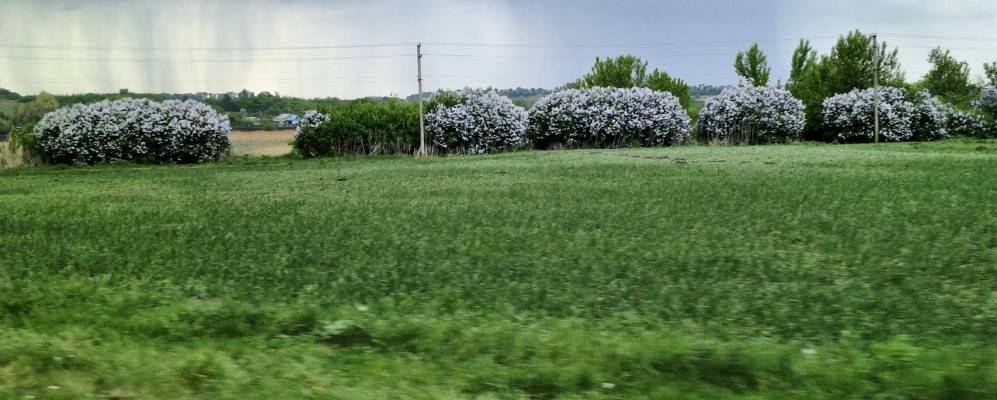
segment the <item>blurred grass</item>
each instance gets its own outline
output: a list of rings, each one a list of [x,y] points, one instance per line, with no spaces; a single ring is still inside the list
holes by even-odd
[[[192,166],[127,166],[19,168],[0,172],[0,395],[79,398],[393,398],[993,398],[997,392],[997,260],[994,203],[997,193],[995,142],[966,140],[923,144],[754,146],[528,152],[469,157],[290,160],[242,158],[226,163]]]

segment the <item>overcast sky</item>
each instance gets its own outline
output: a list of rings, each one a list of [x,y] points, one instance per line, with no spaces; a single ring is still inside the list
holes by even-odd
[[[144,92],[220,92],[246,89],[309,97],[351,97],[416,93],[415,42],[424,41],[425,89],[471,87],[554,87],[574,79],[588,70],[595,56],[612,56],[627,53],[646,56],[651,68],[660,68],[691,83],[729,84],[738,82],[732,66],[734,54],[756,40],[769,57],[774,81],[786,78],[790,56],[799,38],[809,38],[821,52],[827,52],[837,36],[852,29],[880,33],[883,40],[900,48],[901,63],[911,81],[927,72],[926,56],[931,46],[951,47],[954,55],[969,62],[974,74],[980,74],[982,62],[997,60],[997,0],[789,0],[611,1],[607,0],[537,1],[380,0],[376,1],[295,0],[273,1],[236,0],[164,1],[84,0],[0,0],[0,86],[26,94],[44,90],[56,93],[105,92],[124,88]],[[333,48],[341,45],[400,44],[395,46]],[[545,46],[492,46],[511,44],[551,45]]]

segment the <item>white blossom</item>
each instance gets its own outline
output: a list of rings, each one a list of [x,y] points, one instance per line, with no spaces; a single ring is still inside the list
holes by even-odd
[[[535,147],[544,148],[556,145],[613,147],[637,144],[645,146],[655,146],[679,143],[688,136],[690,118],[673,94],[644,88],[596,88],[563,90],[543,97],[534,105],[529,114],[530,125],[527,135]]]
[[[997,88],[993,87],[985,87],[981,89],[980,96],[973,103],[974,106],[996,118],[997,118]]]
[[[752,135],[755,140],[766,142],[781,142],[797,139],[804,128],[804,104],[787,91],[782,89],[765,87],[739,86],[724,89],[721,94],[708,100],[698,115],[697,130],[709,139],[722,140],[730,140],[746,134]]]
[[[527,128],[527,110],[514,104],[506,97],[493,90],[466,89],[456,91],[457,103],[452,105],[440,104],[425,115],[426,132],[433,145],[445,151],[456,152],[484,153],[520,147],[524,144],[525,132]]]
[[[35,128],[34,132],[39,150],[47,160],[59,163],[90,164],[123,160],[141,162],[178,163],[211,161],[221,159],[230,147],[229,134],[231,130],[228,117],[217,113],[209,106],[193,100],[182,101],[170,100],[160,103],[144,99],[127,98],[113,101],[103,101],[89,105],[79,104],[59,109],[45,115]]]
[[[946,106],[925,91],[921,92],[910,98],[907,91],[902,88],[885,87],[879,89],[879,123],[881,140],[888,141],[923,140],[931,140],[948,137],[946,122],[948,113]],[[824,125],[836,134],[835,140],[839,142],[865,142],[872,141],[875,135],[874,124],[874,96],[873,89],[855,89],[849,92],[832,96],[824,100],[823,107]]]

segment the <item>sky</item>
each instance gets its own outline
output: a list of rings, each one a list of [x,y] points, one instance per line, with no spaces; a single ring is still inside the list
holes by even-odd
[[[787,78],[791,53],[800,38],[808,38],[821,53],[827,53],[839,35],[855,29],[878,33],[881,39],[899,49],[901,64],[912,81],[928,72],[927,54],[934,45],[951,49],[954,56],[968,62],[974,75],[982,72],[982,63],[997,60],[997,0],[753,0],[648,1],[644,0],[532,0],[420,0],[416,1],[258,0],[0,0],[0,87],[26,94],[43,90],[58,94],[113,91],[189,93],[193,92],[266,91],[302,97],[406,96],[417,92],[416,42],[423,42],[424,90],[469,87],[555,87],[585,74],[596,56],[638,55],[646,58],[650,69],[659,68],[692,84],[735,84],[738,80],[732,66],[735,55],[757,41],[772,66],[772,84]]]

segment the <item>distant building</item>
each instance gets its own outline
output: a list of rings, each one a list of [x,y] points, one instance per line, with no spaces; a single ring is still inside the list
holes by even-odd
[[[274,129],[288,129],[297,127],[300,123],[300,119],[297,115],[284,113],[286,114],[281,114],[273,118]]]

